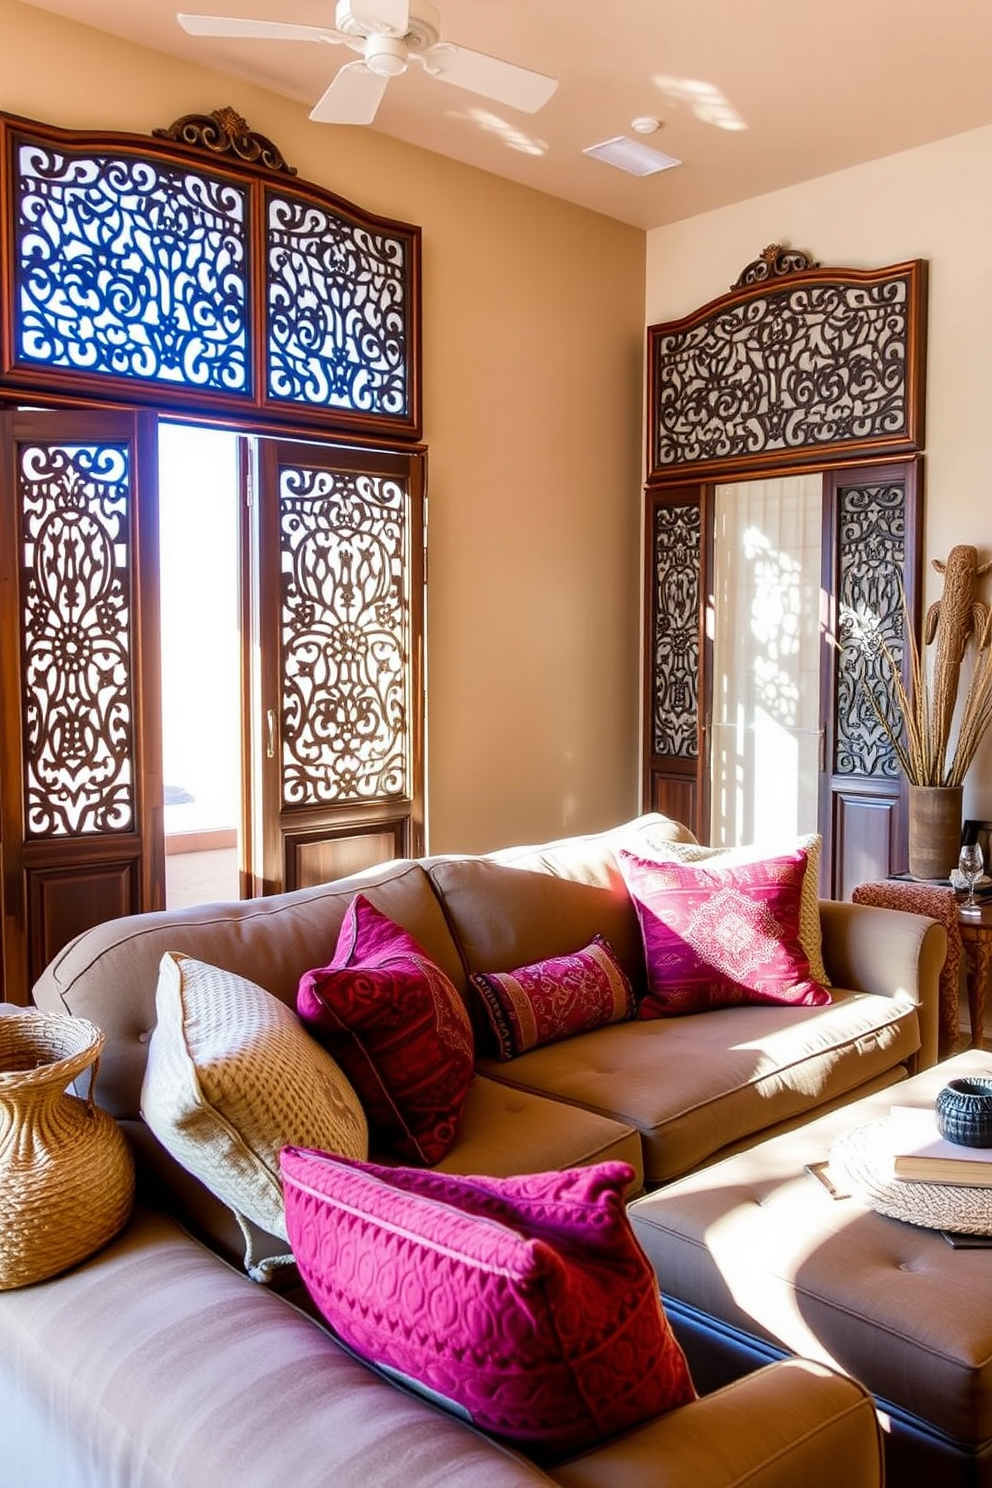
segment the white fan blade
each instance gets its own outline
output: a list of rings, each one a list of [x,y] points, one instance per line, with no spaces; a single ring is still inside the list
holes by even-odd
[[[527,113],[534,113],[546,104],[559,85],[556,79],[456,45],[441,42],[427,50],[421,58],[427,72],[440,79]]]
[[[318,42],[323,41],[333,43],[346,41],[345,37],[332,29],[270,21],[241,19],[228,17],[178,13],[176,18],[181,27],[191,35],[201,36]]]
[[[321,98],[308,116],[313,122],[364,125],[372,123],[387,86],[388,78],[374,73],[362,61],[343,65]]]
[[[404,38],[409,28],[409,0],[350,0],[349,8],[353,19],[362,27],[370,32],[378,32]]]

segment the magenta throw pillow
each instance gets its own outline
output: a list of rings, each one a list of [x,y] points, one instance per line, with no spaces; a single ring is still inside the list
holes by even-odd
[[[288,1233],[302,1278],[325,1319],[342,1340],[365,1359],[444,1403],[483,1430],[541,1460],[559,1459],[696,1398],[687,1365],[662,1308],[656,1278],[629,1225],[624,1202],[634,1171],[622,1162],[502,1179],[458,1176],[405,1168],[388,1168],[288,1146],[281,1156]]]
[[[454,1141],[474,1069],[474,1041],[468,1012],[455,986],[407,931],[396,925],[359,894],[348,907],[330,965],[305,972],[298,986],[297,1011],[304,1024],[346,1072],[363,1106],[373,1139],[407,1160],[430,1165],[442,1159]]]
[[[646,962],[648,991],[638,1006],[638,1017],[646,1018],[744,1003],[768,1003],[817,1006],[830,1002],[829,991],[810,977],[809,961],[799,937],[801,895],[806,867],[805,851],[720,868],[647,860],[621,849],[617,860],[639,917]]]
[[[598,934],[587,947],[574,953],[554,957],[505,973],[476,973],[469,979],[479,995],[496,1042],[498,1057],[503,1060],[518,1056],[529,1049],[634,1016],[635,1008],[632,988],[609,943]]]

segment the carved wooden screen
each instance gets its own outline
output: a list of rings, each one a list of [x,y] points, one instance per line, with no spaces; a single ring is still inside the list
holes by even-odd
[[[730,292],[681,320],[653,326],[648,331],[649,420],[648,481],[674,476],[683,482],[691,469],[701,479],[794,463],[817,464],[901,453],[922,448],[926,267],[920,260],[876,271],[818,268],[802,255],[772,248],[744,270]]]
[[[254,546],[259,575],[259,656],[269,659],[253,683],[258,699],[250,714],[258,724],[258,812],[265,826],[256,856],[259,890],[271,886],[298,887],[422,849],[422,793],[414,767],[422,726],[422,458],[409,454],[336,449],[286,441],[266,441],[262,446]]]
[[[19,498],[0,501],[0,668],[3,708],[0,748],[4,933],[4,984],[10,997],[31,984],[57,949],[81,928],[155,902],[161,892],[161,773],[158,724],[157,580],[153,540],[139,540],[143,528],[155,533],[155,485],[141,481],[141,468],[154,468],[154,420],[151,415],[90,411],[83,414],[20,413],[0,419],[3,441],[0,489]]]
[[[64,392],[83,400],[168,403],[172,413],[185,409],[292,424],[391,439],[417,437],[421,428],[419,324],[420,230],[372,216],[315,186],[297,182],[273,144],[256,135],[229,109],[209,116],[188,116],[150,140],[128,135],[85,136],[0,114],[0,145],[8,187],[2,195],[2,231],[11,249],[0,270],[3,316],[0,386],[21,393]]]
[[[875,271],[820,268],[802,254],[771,247],[743,271],[728,293],[685,318],[648,328],[648,482],[646,494],[645,674],[643,805],[682,817],[702,839],[708,839],[708,725],[710,711],[705,640],[711,524],[710,483],[820,468],[827,472],[848,468],[859,490],[869,490],[873,464],[879,464],[878,481],[900,487],[902,506],[884,542],[868,542],[854,517],[859,496],[840,501],[828,480],[825,490],[825,591],[836,606],[839,585],[878,581],[874,554],[898,566],[909,596],[916,594],[920,556],[916,453],[924,441],[926,265],[918,260]],[[900,868],[905,826],[891,760],[881,750],[871,756],[850,750],[856,736],[864,745],[862,699],[852,675],[849,648],[836,655],[825,649],[824,722],[829,745],[821,774],[821,830],[835,841],[834,887],[847,883],[854,871],[871,877]],[[695,709],[696,753],[681,736],[658,729],[658,721],[680,717],[683,700],[692,696],[681,675],[687,633],[684,592],[667,581],[682,519],[673,514],[687,503],[696,507],[701,524],[698,543],[697,684],[685,730]],[[876,538],[888,530],[880,507]],[[900,462],[882,472],[884,460]]]

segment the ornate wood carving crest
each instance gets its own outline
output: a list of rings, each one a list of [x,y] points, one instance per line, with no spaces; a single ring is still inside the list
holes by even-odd
[[[753,260],[746,265],[731,288],[745,287],[776,277],[781,277],[803,270],[820,267],[815,261],[799,250],[787,249],[778,244],[771,244],[764,249],[757,259]]]
[[[803,252],[772,244],[743,270],[732,290],[685,318],[649,328],[649,479],[684,479],[688,471],[717,475],[798,463],[909,452],[922,447],[926,264],[919,260],[880,270],[823,269]]]
[[[213,155],[232,154],[248,164],[259,164],[274,171],[295,176],[297,170],[287,163],[276,145],[266,137],[251,130],[246,120],[229,105],[206,114],[189,114],[179,118],[166,128],[152,130],[153,137],[166,139],[205,150]]]

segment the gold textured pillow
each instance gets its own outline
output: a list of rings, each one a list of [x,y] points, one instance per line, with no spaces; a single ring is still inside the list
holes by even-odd
[[[820,920],[818,883],[822,838],[817,832],[798,836],[791,844],[777,844],[777,852],[803,850],[807,855],[807,865],[800,898],[799,917],[799,939],[809,962],[811,979],[827,987],[831,985],[822,957],[822,933]],[[721,848],[707,847],[695,843],[671,842],[657,842],[652,845],[652,854],[659,859],[692,865],[705,862],[714,867],[734,867],[768,857],[775,849],[768,844]]]
[[[369,1154],[366,1118],[351,1084],[331,1056],[306,1031],[293,1011],[276,997],[243,977],[171,951],[162,957],[156,994],[157,1022],[151,1036],[140,1106],[147,1124],[170,1154],[233,1210],[247,1236],[245,1217],[270,1233],[287,1239],[279,1154],[284,1145],[311,1147],[362,1160]]]

